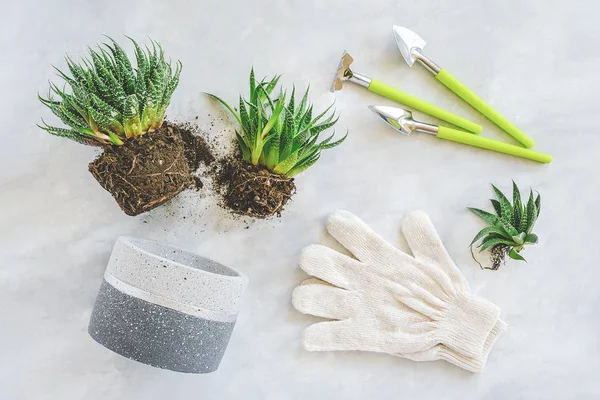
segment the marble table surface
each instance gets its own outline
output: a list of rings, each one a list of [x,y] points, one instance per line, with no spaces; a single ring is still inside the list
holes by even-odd
[[[600,313],[598,215],[600,135],[598,129],[600,5],[597,1],[504,0],[495,2],[418,0],[365,2],[349,1],[156,1],[143,3],[130,0],[93,2],[24,0],[3,4],[0,113],[3,123],[0,162],[0,397],[6,399],[369,399],[591,399],[600,397]],[[103,40],[104,33],[125,42],[124,35],[161,41],[169,56],[183,61],[183,75],[167,114],[173,119],[195,122],[213,138],[232,134],[234,128],[222,111],[201,94],[208,90],[230,100],[247,90],[247,75],[252,64],[259,75],[283,74],[283,85],[311,86],[315,106],[322,107],[334,100],[341,115],[337,132],[350,131],[346,144],[324,153],[318,164],[297,178],[298,192],[279,220],[231,220],[207,192],[186,192],[164,207],[137,217],[126,217],[86,170],[97,151],[44,133],[34,125],[53,116],[35,99],[54,75],[51,64],[64,67],[63,55],[82,56],[88,46]],[[324,217],[336,208],[356,212],[390,241],[405,249],[399,228],[404,213],[418,208],[430,214],[451,254],[475,292],[499,304],[510,327],[493,350],[484,374],[467,373],[445,362],[417,363],[381,354],[359,353],[309,353],[300,348],[301,329],[318,319],[298,314],[291,306],[291,291],[306,275],[296,266],[300,250],[306,245],[328,239],[323,230]],[[93,303],[114,241],[121,234],[168,241],[243,270],[251,279],[244,306],[219,371],[205,376],[179,374],[142,365],[109,352],[89,338],[86,329]],[[355,57],[355,69],[483,124],[486,136],[511,141],[503,133],[435,81],[422,67],[407,68],[391,36],[392,24],[409,26],[430,41],[426,52],[536,140],[536,149],[554,155],[553,164],[541,165],[437,140],[426,135],[400,136],[375,119],[366,105],[393,103],[352,85],[333,95],[327,91],[340,54],[345,48]],[[472,260],[466,245],[483,224],[464,208],[468,206],[487,207],[491,182],[509,191],[511,178],[542,193],[544,206],[536,229],[541,243],[526,250],[528,264],[512,262],[495,272],[482,271]]]

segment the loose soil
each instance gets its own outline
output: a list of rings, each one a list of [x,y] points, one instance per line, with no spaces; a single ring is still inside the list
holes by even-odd
[[[201,164],[209,166],[215,161],[215,157],[213,154],[213,150],[203,136],[195,134],[198,128],[189,123],[183,123],[185,124],[171,125],[174,130],[179,133],[184,143],[185,150],[185,154],[190,170],[192,174],[197,171]],[[192,175],[193,183],[194,181],[193,187],[197,190],[203,189],[204,185],[200,177],[196,175]]]
[[[124,145],[106,148],[104,152],[88,166],[89,170],[104,189],[111,193],[120,207],[127,215],[134,216],[155,208],[166,202],[194,183],[190,168],[190,161],[186,156],[185,143],[178,127],[165,121],[160,129],[136,138],[127,139]]]
[[[209,166],[215,161],[214,151],[203,137],[194,133],[197,129],[187,122],[187,124],[171,125],[175,131],[179,133],[184,142],[185,148],[185,153],[191,173],[195,172],[199,167],[202,164]]]
[[[187,156],[192,172],[196,170],[202,163],[207,167],[201,171],[202,176],[211,178],[213,190],[219,199],[220,205],[234,215],[244,215],[263,219],[275,215],[280,216],[283,209],[296,190],[294,180],[271,172],[263,167],[254,166],[242,160],[238,151],[230,152],[209,143],[190,125],[179,125],[179,131],[185,143]],[[237,143],[233,148],[237,150]]]
[[[221,167],[216,174],[216,182],[221,189],[223,204],[234,213],[263,219],[275,215],[280,216],[284,207],[296,190],[293,178],[287,178],[281,175],[273,173],[262,167],[250,164],[238,158],[228,158],[220,161]]]

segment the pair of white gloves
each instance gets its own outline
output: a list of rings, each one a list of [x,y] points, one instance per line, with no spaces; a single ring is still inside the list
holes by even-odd
[[[323,245],[311,245],[302,251],[299,266],[312,277],[304,282],[293,291],[293,305],[300,312],[334,320],[313,324],[305,329],[302,341],[308,351],[336,351],[353,350],[382,352],[416,361],[445,360],[469,371],[478,372],[483,371],[490,349],[507,326],[500,318],[500,308],[488,301],[471,295],[467,282],[451,259],[428,216],[422,212],[412,212],[405,218],[402,229],[413,255],[406,254],[385,241],[360,219],[348,211],[337,211],[328,218],[326,225],[328,232],[356,258],[349,257]]]

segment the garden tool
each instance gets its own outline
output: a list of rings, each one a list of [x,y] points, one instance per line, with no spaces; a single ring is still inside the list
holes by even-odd
[[[396,130],[405,135],[409,135],[414,131],[426,132],[439,138],[490,150],[543,163],[549,163],[553,160],[551,156],[518,146],[510,144],[484,137],[470,134],[466,132],[442,126],[438,126],[414,120],[410,111],[399,108],[386,106],[369,106],[370,109]]]
[[[352,82],[366,88],[370,91],[427,114],[435,117],[473,133],[480,133],[482,129],[481,126],[463,118],[424,101],[390,86],[380,81],[368,77],[359,73],[354,72],[349,68],[354,59],[348,53],[344,51],[331,87],[331,92],[342,90],[343,82],[347,81]]]
[[[456,94],[466,102],[518,141],[525,147],[530,148],[534,146],[534,141],[511,123],[449,73],[448,71],[440,67],[421,52],[427,43],[414,32],[406,28],[398,26],[393,26],[394,36],[401,53],[404,59],[411,68],[416,60],[437,78],[436,79]]]

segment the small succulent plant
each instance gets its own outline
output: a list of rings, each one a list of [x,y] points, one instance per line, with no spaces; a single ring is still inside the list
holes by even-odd
[[[105,43],[96,50],[89,49],[90,59],[84,59],[78,64],[66,57],[69,74],[55,68],[70,90],[50,82],[48,98],[38,97],[68,128],[51,126],[45,123],[39,127],[54,135],[67,138],[89,145],[122,145],[126,139],[144,134],[160,128],[171,97],[178,84],[182,65],[177,61],[174,71],[170,62],[165,60],[163,49],[158,43],[152,41],[152,50],[146,46],[144,50],[131,38],[135,49],[136,67],[134,68],[123,48],[110,38],[111,43]]]
[[[471,247],[480,240],[478,247],[480,252],[490,248],[491,269],[495,270],[506,261],[507,256],[513,259],[525,261],[520,252],[527,245],[538,243],[538,236],[532,232],[540,213],[541,199],[539,193],[535,196],[531,189],[527,203],[523,203],[519,188],[513,180],[512,203],[496,186],[492,185],[497,198],[491,200],[496,215],[476,208],[468,208],[474,213],[485,221],[489,225],[478,233],[471,243]]]
[[[216,95],[208,94],[220,102],[236,119],[239,124],[239,130],[235,133],[244,160],[255,165],[261,165],[277,174],[292,177],[312,166],[319,158],[322,150],[334,147],[342,143],[348,134],[336,141],[332,141],[334,134],[319,142],[319,134],[337,123],[336,111],[330,112],[333,104],[313,119],[313,106],[308,103],[309,88],[305,93],[299,104],[295,104],[295,87],[286,103],[286,94],[281,90],[277,96],[272,95],[280,76],[267,80],[256,81],[253,69],[250,74],[250,99],[239,98],[239,107],[238,112]]]

